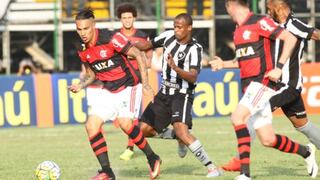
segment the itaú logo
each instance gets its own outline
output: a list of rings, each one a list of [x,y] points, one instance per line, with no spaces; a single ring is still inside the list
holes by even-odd
[[[244,57],[248,56],[253,55],[255,54],[254,50],[252,46],[250,46],[248,47],[240,48],[236,50],[236,56],[237,58]]]

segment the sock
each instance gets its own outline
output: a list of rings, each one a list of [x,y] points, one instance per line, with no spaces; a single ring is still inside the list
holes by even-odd
[[[128,132],[126,132],[128,135],[132,140],[135,144],[135,145],[139,147],[139,149],[143,151],[146,155],[147,157],[154,156],[155,154],[149,145],[146,139],[143,135],[142,132],[138,126],[134,125],[132,125],[132,126]]]
[[[213,164],[208,155],[204,149],[202,145],[199,140],[196,140],[187,147],[190,149],[190,150],[199,161],[210,170],[211,169],[213,169],[217,167]]]
[[[101,166],[104,171],[107,171],[109,168],[110,170],[110,164],[108,156],[108,150],[107,145],[104,138],[102,133],[101,130],[97,133],[97,134],[89,138],[90,142],[90,144]]]
[[[274,142],[272,147],[279,150],[283,152],[290,153],[298,154],[304,158],[308,157],[310,154],[307,147],[299,144],[289,139],[288,137],[281,135],[276,134],[276,138],[275,142]]]
[[[250,148],[251,142],[251,140],[249,132],[246,124],[244,124],[235,126],[234,127],[237,138],[238,144],[238,148],[239,156],[241,164],[240,172],[241,174],[245,174],[248,177],[250,177],[250,154],[251,146]]]
[[[310,141],[312,143],[318,148],[316,149],[320,149],[320,129],[313,124],[312,122],[308,121],[303,127],[297,128],[296,129],[300,132],[307,136],[307,137]]]
[[[178,137],[176,137],[174,129],[168,128],[166,128],[163,132],[158,134],[157,137],[163,139],[175,139]]]
[[[134,145],[134,143],[130,137],[128,137],[128,141],[127,148],[128,149],[132,151],[133,151]],[[134,119],[136,120],[133,120],[133,125],[134,125],[138,126],[139,122],[138,119]]]

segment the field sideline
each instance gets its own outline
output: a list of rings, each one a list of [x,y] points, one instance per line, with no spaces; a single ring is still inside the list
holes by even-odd
[[[95,175],[99,165],[89,145],[83,125],[61,125],[54,128],[44,129],[40,129],[33,127],[0,129],[0,135],[1,139],[0,152],[1,161],[0,166],[0,180],[30,180],[34,179],[34,170],[39,163],[45,160],[52,160],[60,166],[62,173],[61,180],[86,180]],[[253,179],[262,180],[305,180],[310,179],[305,168],[303,159],[297,155],[285,154],[273,149],[263,148],[257,140],[253,144],[251,160],[251,171]],[[199,138],[209,154],[216,162],[219,165],[228,161],[236,152],[236,142],[234,133],[231,124],[227,118],[203,118],[194,120],[193,134]],[[206,169],[195,158],[189,151],[185,159],[180,159],[177,154],[177,146],[175,141],[171,140],[148,139],[153,148],[161,157],[163,162],[161,168],[161,172],[160,179],[164,180],[168,179],[183,180],[206,179]],[[126,146],[126,136],[118,129],[114,128],[111,124],[107,124],[104,128],[108,146],[112,166],[119,180],[136,180],[149,179],[146,159],[141,151],[136,148],[136,155],[134,159],[130,161],[120,161],[119,156]],[[300,133],[294,130],[290,122],[284,117],[279,117],[274,120],[275,132],[287,135],[293,139],[305,144],[309,141]],[[214,179],[221,180],[229,180],[234,178],[238,173],[225,172],[224,176]],[[308,117],[320,127],[320,115]],[[320,154],[317,150],[317,160],[320,164]]]

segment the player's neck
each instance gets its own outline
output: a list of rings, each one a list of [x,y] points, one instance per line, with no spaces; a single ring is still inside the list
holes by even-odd
[[[124,26],[121,30],[122,34],[124,34],[126,36],[132,36],[135,32],[136,31],[134,27],[128,28],[124,28]]]
[[[250,10],[248,9],[250,8],[241,8],[243,9],[239,9],[239,10],[236,14],[236,22],[238,26],[240,26],[247,21],[247,20],[251,14]]]
[[[92,38],[86,45],[87,47],[91,47],[95,45],[96,44],[97,34],[97,29],[95,29],[93,33],[93,37]]]

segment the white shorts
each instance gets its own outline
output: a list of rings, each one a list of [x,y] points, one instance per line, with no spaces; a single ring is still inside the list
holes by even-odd
[[[139,117],[140,108],[141,104],[142,92],[142,86],[143,85],[139,84],[134,87],[130,86],[119,92],[113,93],[105,89],[95,88],[87,88],[88,115],[94,115],[102,118],[105,122],[109,120],[114,120],[117,118],[127,118],[134,119]]]
[[[253,126],[255,130],[265,125],[273,123],[272,122],[272,114],[270,105],[269,101],[272,96],[276,94],[276,91],[275,91],[260,83],[256,82],[251,82],[247,88],[245,93],[241,99],[239,103],[240,104],[248,108],[250,112],[251,115],[249,119],[247,124]]]

